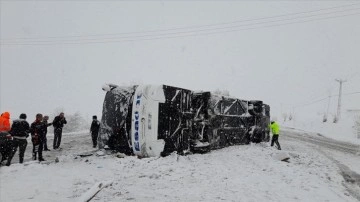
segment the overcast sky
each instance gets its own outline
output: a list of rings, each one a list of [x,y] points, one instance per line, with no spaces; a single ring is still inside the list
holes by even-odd
[[[166,84],[196,90],[206,90],[225,89],[233,96],[244,99],[260,99],[271,105],[273,114],[295,110],[296,113],[322,113],[326,108],[327,100],[310,105],[302,106],[332,94],[337,95],[339,84],[333,79],[337,78],[348,79],[343,88],[344,93],[360,92],[360,1],[193,1],[178,2],[170,1],[105,1],[80,1],[70,2],[50,1],[1,1],[0,24],[1,44],[0,57],[1,78],[0,111],[11,111],[13,119],[18,117],[20,113],[27,113],[31,121],[36,113],[52,114],[57,108],[63,108],[66,115],[78,111],[85,116],[100,115],[105,93],[101,89],[102,84],[110,82],[121,85],[127,85],[132,83],[153,84]],[[360,109],[360,94],[344,95],[343,102],[343,109]],[[337,96],[332,98],[330,111],[335,113]]]

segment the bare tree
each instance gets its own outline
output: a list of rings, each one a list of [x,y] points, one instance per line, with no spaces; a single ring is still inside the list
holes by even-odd
[[[66,115],[67,124],[66,125],[64,128],[64,132],[75,132],[85,130],[89,128],[89,125],[85,118],[79,113],[81,112],[76,112],[73,114]]]
[[[286,122],[288,116],[287,113],[282,113],[283,122]]]
[[[90,125],[88,121],[82,116],[80,112],[76,112],[73,114],[66,114],[68,113],[64,112],[64,109],[65,108],[59,107],[55,109],[50,120],[52,121],[52,120],[62,112],[63,112],[65,113],[65,117],[67,121],[67,123],[68,124],[64,125],[63,131],[66,132],[75,132],[84,130],[89,129]]]

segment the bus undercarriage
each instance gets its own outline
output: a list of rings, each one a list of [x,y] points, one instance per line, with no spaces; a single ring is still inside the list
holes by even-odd
[[[180,154],[199,152],[207,152],[211,150],[238,144],[247,144],[255,142],[269,141],[270,107],[261,101],[248,101],[226,96],[215,94],[211,92],[195,92],[190,90],[164,85],[148,85],[121,87],[114,85],[108,85],[102,88],[107,91],[104,102],[98,143],[100,148],[107,148],[131,155],[136,155],[141,157],[158,156],[164,156],[176,151]]]

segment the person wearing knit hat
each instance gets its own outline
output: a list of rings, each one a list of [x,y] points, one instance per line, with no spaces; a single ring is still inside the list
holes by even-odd
[[[19,147],[19,162],[23,164],[24,158],[24,154],[26,150],[27,144],[27,139],[26,139],[29,135],[30,130],[29,124],[26,120],[26,114],[22,113],[19,117],[19,119],[15,120],[12,125],[11,130],[8,132],[12,135],[13,139],[12,146],[12,150],[10,155],[7,161],[6,165],[10,167],[11,161],[12,159],[15,154],[18,147]]]
[[[25,113],[21,113],[23,114],[20,114],[19,118],[22,119],[26,119],[27,117],[27,115]]]

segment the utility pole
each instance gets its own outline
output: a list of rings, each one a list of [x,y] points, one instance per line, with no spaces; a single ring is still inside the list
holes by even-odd
[[[327,109],[325,113],[323,118],[323,122],[327,122],[328,118],[329,111],[331,99],[331,93],[328,98],[328,102]]]
[[[335,123],[339,121],[341,116],[341,106],[342,90],[342,86],[343,82],[346,82],[346,80],[340,79],[335,79],[335,81],[339,82],[340,86],[339,88],[339,92],[338,103],[337,112],[334,122]]]

